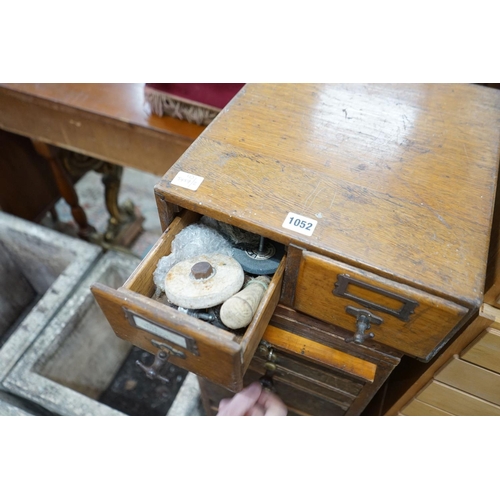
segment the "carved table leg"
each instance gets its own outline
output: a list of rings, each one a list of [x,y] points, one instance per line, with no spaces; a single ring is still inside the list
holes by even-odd
[[[64,166],[60,163],[55,149],[47,144],[39,141],[33,140],[32,142],[38,154],[47,160],[51,168],[59,190],[60,194],[70,207],[72,215],[79,228],[78,233],[79,237],[88,241],[92,239],[97,232],[95,228],[89,224],[85,213],[83,209],[79,204],[78,196],[75,190],[70,177]]]
[[[119,245],[129,246],[142,230],[142,223],[145,219],[130,200],[126,200],[122,206],[118,206],[118,196],[120,188],[123,171],[123,167],[113,164],[104,161],[97,171],[102,174],[102,181],[105,187],[105,200],[107,209],[110,216],[107,229],[104,235],[104,241]]]
[[[121,182],[123,167],[67,150],[53,147],[42,142],[33,140],[36,151],[50,163],[61,195],[70,206],[73,217],[79,228],[78,235],[84,239],[88,240],[107,248],[128,247],[143,230],[142,225],[144,218],[131,201],[127,200],[122,206],[118,206],[118,198]],[[107,228],[104,234],[100,235],[93,226],[89,225],[84,211],[78,202],[78,197],[70,177],[78,178],[90,171],[95,171],[102,174],[102,181],[105,187],[105,201],[107,210],[110,215]]]

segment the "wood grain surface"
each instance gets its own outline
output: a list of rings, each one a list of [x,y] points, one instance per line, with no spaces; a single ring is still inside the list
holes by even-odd
[[[494,405],[475,396],[436,381],[432,381],[418,396],[417,399],[423,402],[440,409],[453,415],[462,416],[500,416],[500,406]]]
[[[312,250],[444,297],[480,305],[485,281],[486,264],[500,152],[500,96],[496,90],[469,84],[369,84],[248,84],[162,179],[155,189],[172,203],[192,209],[284,243]],[[313,233],[307,236],[282,227],[289,211],[318,221]],[[205,178],[196,193],[170,183],[180,170]]]
[[[153,115],[144,98],[144,84],[110,83],[26,83],[10,84],[2,83],[0,87],[0,128],[37,140],[117,164],[136,168],[161,176],[177,160],[204,129],[203,127],[170,117]]]
[[[242,335],[237,335],[190,316],[157,301],[152,298],[156,288],[153,279],[153,273],[161,257],[169,255],[173,239],[183,229],[198,220],[199,214],[185,210],[163,234],[119,290],[97,283],[92,286],[92,292],[115,332],[119,337],[155,355],[159,348],[153,342],[162,343],[181,351],[183,356],[172,355],[168,361],[174,364],[213,381],[233,390],[243,389],[243,375],[249,365],[279,300],[286,259],[283,258],[256,310],[254,317]],[[135,326],[130,320],[130,316],[135,314],[160,328],[156,335]],[[168,338],[168,334],[180,335],[196,344],[196,352],[171,343]],[[162,336],[162,329],[166,330],[166,336]]]
[[[494,328],[487,328],[484,333],[477,338],[461,355],[461,358],[469,362],[488,369],[500,374],[500,331]]]
[[[443,369],[438,372],[434,378],[438,381],[446,384],[468,393],[495,404],[500,405],[500,375],[494,372],[457,358],[453,358],[449,362]]]
[[[377,365],[361,359],[344,352],[331,348],[319,343],[272,326],[268,326],[264,334],[264,339],[273,345],[292,353],[299,354],[304,357],[346,372],[371,382],[373,382],[377,368]]]
[[[350,306],[362,310],[368,310],[383,321],[380,325],[372,324],[369,330],[374,334],[377,341],[390,346],[406,354],[423,359],[429,358],[466,316],[468,310],[461,306],[407,286],[395,283],[311,252],[303,252],[295,295],[294,308],[305,313],[354,332],[356,331],[356,317],[346,312],[346,307]],[[374,307],[370,308],[347,297],[334,295],[333,291],[340,275],[348,276],[366,285],[374,286],[378,291],[369,290],[358,285],[349,285],[346,291],[353,297],[368,301]],[[395,312],[399,311],[406,300],[413,300],[418,304],[406,320],[401,319],[392,314],[377,310],[375,306],[381,306]],[[401,298],[397,300],[383,292],[391,292]]]

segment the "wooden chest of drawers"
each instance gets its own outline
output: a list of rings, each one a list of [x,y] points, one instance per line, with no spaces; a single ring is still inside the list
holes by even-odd
[[[479,314],[458,339],[454,339],[429,365],[426,371],[395,400],[386,410],[387,415],[423,416],[447,416],[451,415],[468,416],[500,416],[500,310],[485,304],[481,308]],[[389,384],[385,394],[391,398],[398,392]]]
[[[246,371],[259,373],[259,343],[270,331],[278,302],[292,315],[302,312],[298,334],[287,326],[282,330],[319,344],[318,351],[328,350],[316,328],[308,338],[307,325],[316,322],[350,334],[330,348],[375,365],[373,378],[356,387],[357,375],[347,374],[353,384],[344,401],[337,401],[340,414],[358,414],[371,396],[360,397],[366,382],[374,390],[379,383],[378,373],[388,374],[403,354],[425,361],[432,359],[442,346],[474,316],[482,302],[500,152],[500,98],[495,90],[471,85],[340,85],[252,84],[245,87],[154,187],[164,234],[125,285],[117,291],[97,285],[92,289],[117,335],[153,353],[166,349],[172,362],[234,392],[243,386]],[[285,245],[286,252],[261,305],[242,337],[176,312],[152,300],[154,287],[151,275],[160,257],[169,253],[173,237],[202,214]],[[298,383],[292,381],[311,364],[323,365],[300,352],[285,355],[283,363],[290,363],[287,390]],[[324,392],[301,384],[301,389],[333,401],[331,377]],[[275,343],[284,345],[290,340],[285,333]],[[343,378],[335,372],[339,385]]]

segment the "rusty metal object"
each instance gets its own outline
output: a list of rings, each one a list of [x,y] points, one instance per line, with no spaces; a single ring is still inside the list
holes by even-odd
[[[356,325],[356,332],[352,338],[346,339],[346,342],[354,342],[360,344],[362,344],[366,339],[375,337],[373,332],[365,332],[370,328],[371,324],[380,325],[383,321],[383,319],[365,310],[355,308],[351,306],[346,306],[346,312],[351,315],[355,316],[357,320]]]
[[[191,273],[196,280],[206,279],[212,276],[214,272],[214,270],[210,263],[205,261],[195,263],[191,269]]]
[[[162,376],[159,372],[161,371],[167,362],[170,354],[163,350],[159,350],[156,355],[152,365],[148,366],[144,365],[140,360],[137,360],[136,363],[145,373],[148,378],[152,380],[159,380],[165,383],[169,383],[171,381],[166,377]]]

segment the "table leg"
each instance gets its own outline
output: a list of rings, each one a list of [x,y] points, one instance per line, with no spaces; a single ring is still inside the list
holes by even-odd
[[[102,174],[102,181],[105,187],[105,201],[108,212],[110,216],[107,229],[104,234],[105,241],[124,246],[129,246],[132,242],[142,231],[142,223],[145,219],[134,205],[131,200],[126,200],[122,206],[118,205],[118,198],[123,171],[123,167],[113,164],[104,161],[97,171]]]
[[[78,196],[74,188],[73,183],[68,173],[60,162],[56,153],[56,149],[49,145],[40,141],[32,140],[34,146],[37,153],[41,156],[48,162],[50,166],[60,193],[63,198],[70,206],[72,215],[78,226],[78,236],[87,241],[91,241],[97,232],[95,228],[89,224],[85,212],[79,203]]]

